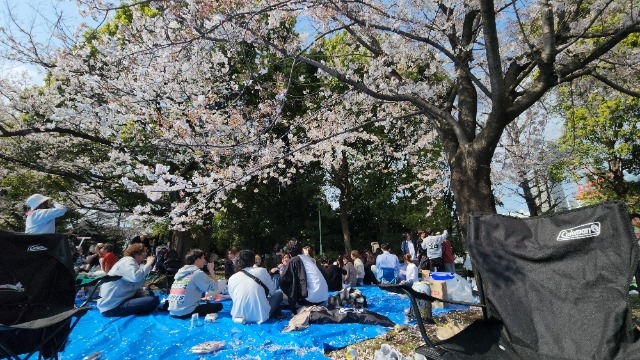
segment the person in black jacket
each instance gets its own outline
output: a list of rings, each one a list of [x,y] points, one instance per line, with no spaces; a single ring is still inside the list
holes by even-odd
[[[347,274],[346,270],[336,265],[330,263],[328,259],[324,255],[321,259],[321,264],[320,269],[327,283],[329,291],[338,291],[342,290],[342,276]]]
[[[372,266],[375,266],[375,258],[374,254],[370,251],[365,252],[365,274],[363,282],[366,285],[376,285],[379,283],[372,269]]]
[[[282,273],[280,279],[280,286],[282,291],[287,298],[288,304],[293,314],[296,314],[298,305],[302,306],[313,305],[321,305],[325,303],[328,297],[328,288],[327,283],[322,274],[315,261],[307,255],[302,253],[302,247],[295,238],[287,243],[286,252],[292,257]]]
[[[229,279],[236,271],[237,254],[238,252],[237,248],[233,247],[232,247],[228,250],[227,254],[227,258],[225,259],[224,268],[225,279]]]

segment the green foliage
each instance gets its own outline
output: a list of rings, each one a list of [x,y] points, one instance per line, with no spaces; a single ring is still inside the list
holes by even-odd
[[[564,133],[559,140],[560,149],[572,151],[565,163],[577,181],[588,184],[588,189],[582,193],[581,200],[585,203],[592,203],[615,199],[624,201],[633,208],[639,203],[640,197],[636,184],[630,184],[622,178],[626,171],[637,171],[637,159],[634,155],[640,145],[640,100],[624,96],[609,99],[595,92],[590,94],[584,106],[576,107],[567,106],[565,110],[566,118]]]
[[[67,205],[67,200],[63,195],[72,187],[72,183],[67,179],[57,176],[39,174],[35,172],[25,171],[27,172],[18,172],[14,175],[7,176],[0,179],[0,189],[4,189],[0,197],[6,208],[3,209],[3,215],[12,220],[2,223],[3,230],[24,231],[24,221],[25,211],[29,209],[24,205],[24,201],[31,195],[35,193],[39,193],[53,198],[57,201],[63,204]],[[57,228],[63,230],[81,216],[77,213],[70,211],[62,218],[56,222]],[[15,206],[8,207],[8,204],[14,204]]]
[[[311,239],[316,242],[319,238],[318,229],[318,203],[321,198],[322,174],[311,166],[304,169],[304,173],[295,177],[289,184],[282,184],[273,179],[265,180],[256,178],[247,184],[233,190],[229,195],[229,199],[225,205],[226,211],[217,214],[212,220],[212,238],[218,249],[225,249],[231,246],[242,248],[249,248],[261,254],[270,254],[276,245],[284,246],[290,238],[296,237],[302,240]]]

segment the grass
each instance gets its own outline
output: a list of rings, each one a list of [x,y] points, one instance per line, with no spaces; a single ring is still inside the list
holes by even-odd
[[[417,325],[411,325],[409,326],[398,326],[384,334],[373,339],[366,340],[352,345],[344,349],[337,350],[325,353],[328,358],[338,360],[346,359],[346,350],[352,348],[356,350],[358,359],[373,359],[375,351],[380,349],[383,344],[389,344],[404,356],[409,357],[413,359],[414,349],[423,344],[424,342],[419,332]],[[426,325],[427,334],[432,341],[438,339],[438,334],[443,335],[450,335],[446,330],[452,326],[458,326],[463,328],[469,325],[473,320],[481,318],[481,312],[477,309],[462,311],[453,311],[445,315],[434,318],[436,325]],[[640,318],[640,295],[629,295],[629,300],[633,319]]]

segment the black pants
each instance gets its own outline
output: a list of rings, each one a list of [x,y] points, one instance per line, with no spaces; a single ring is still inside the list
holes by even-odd
[[[429,268],[431,272],[442,271],[444,271],[444,263],[441,257],[437,257],[439,258],[435,258],[429,259]]]
[[[191,318],[192,314],[196,313],[200,316],[205,316],[210,313],[216,313],[223,309],[223,304],[215,302],[213,303],[207,303],[198,305],[193,312],[182,316],[177,316],[171,315],[172,317],[182,319],[187,319]]]

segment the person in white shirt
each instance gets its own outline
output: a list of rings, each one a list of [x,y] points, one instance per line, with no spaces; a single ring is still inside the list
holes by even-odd
[[[116,276],[121,276],[121,279],[105,283],[100,288],[100,298],[97,302],[97,306],[102,315],[109,317],[114,317],[149,314],[158,308],[159,302],[159,297],[150,295],[143,287],[147,276],[151,270],[155,257],[153,256],[147,256],[147,249],[143,244],[137,243],[128,246],[123,253],[123,257],[113,266],[107,275]]]
[[[448,234],[446,228],[441,235],[432,235],[433,233],[431,229],[426,231],[429,236],[427,236],[422,240],[421,246],[426,252],[427,256],[429,260],[429,270],[433,272],[438,271],[444,271],[444,263],[442,257],[442,245],[443,241],[447,238]]]
[[[243,250],[239,252],[236,260],[238,268],[242,269],[231,276],[228,281],[228,292],[232,301],[231,317],[235,319],[240,317],[243,323],[254,322],[259,324],[265,322],[271,317],[277,316],[280,304],[282,303],[283,296],[282,292],[278,291],[267,270],[262,267],[254,267],[255,261],[255,254],[249,250]]]
[[[365,269],[363,261],[360,259],[360,255],[358,251],[356,250],[352,250],[350,254],[353,261],[353,263],[357,273],[357,285],[359,286],[363,285],[364,278],[365,274]]]
[[[54,201],[49,197],[44,196],[40,194],[34,194],[27,199],[25,203],[31,208],[27,213],[25,225],[25,233],[34,234],[48,234],[55,233],[55,219],[62,216],[66,213],[67,208],[60,204]]]
[[[404,257],[404,262],[406,265],[406,279],[401,282],[401,283],[412,284],[418,281],[418,270],[417,265],[413,262],[410,254],[405,254]]]

